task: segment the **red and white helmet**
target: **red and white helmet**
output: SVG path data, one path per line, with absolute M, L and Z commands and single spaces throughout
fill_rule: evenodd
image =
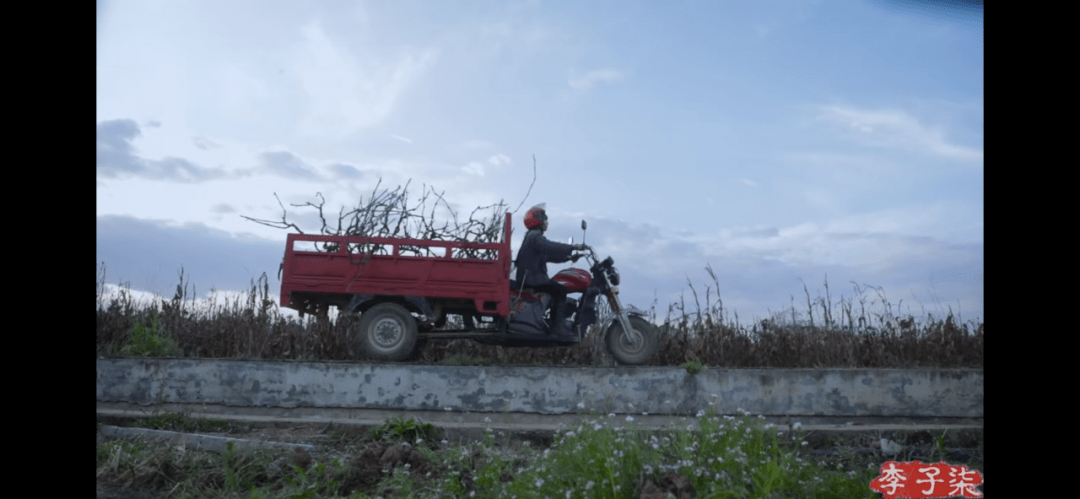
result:
M 548 220 L 545 209 L 546 203 L 541 203 L 529 209 L 526 214 L 524 219 L 524 223 L 527 229 L 531 229 L 540 227 Z

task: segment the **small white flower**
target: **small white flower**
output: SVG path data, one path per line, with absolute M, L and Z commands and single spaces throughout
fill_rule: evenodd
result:
M 704 410 L 700 410 L 696 413 L 696 417 L 700 418 L 701 417 L 705 415 L 705 411 Z
M 545 481 L 541 478 L 538 478 L 535 483 L 535 486 L 538 488 L 542 486 L 544 482 Z
M 584 409 L 585 407 L 585 403 L 582 401 L 578 403 L 577 406 L 580 409 Z
M 615 413 L 610 413 L 609 412 L 608 417 L 611 418 L 615 417 Z
M 586 483 L 585 490 L 589 490 L 590 489 L 595 485 L 594 481 L 590 481 Z
M 565 495 L 566 499 L 570 499 L 571 497 L 572 492 L 568 490 Z
M 632 416 L 628 415 L 626 418 L 626 421 L 634 421 L 634 418 Z
M 490 417 L 485 417 L 484 420 L 484 422 L 491 422 L 491 421 Z

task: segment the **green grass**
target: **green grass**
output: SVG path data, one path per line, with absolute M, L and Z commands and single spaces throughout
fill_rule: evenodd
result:
M 432 440 L 438 435 L 438 430 L 433 424 L 421 422 L 413 418 L 406 419 L 399 417 L 392 417 L 381 425 L 370 429 L 367 435 L 369 439 L 389 444 L 401 442 L 412 443 L 418 440 Z
M 707 367 L 704 363 L 699 360 L 695 358 L 685 363 L 681 367 L 687 370 L 687 373 L 692 376 L 702 371 Z
M 870 498 L 879 496 L 868 489 L 883 459 L 846 459 L 843 466 L 802 457 L 796 452 L 805 445 L 799 435 L 781 434 L 758 418 L 746 413 L 738 417 L 703 414 L 696 418 L 698 429 L 677 425 L 659 433 L 638 428 L 630 416 L 597 417 L 557 433 L 550 448 L 499 444 L 490 428 L 483 440 L 459 444 L 437 443 L 427 424 L 398 418 L 386 422 L 366 440 L 325 453 L 323 459 L 301 466 L 289 460 L 291 451 L 234 452 L 231 448 L 221 454 L 120 440 L 98 441 L 97 484 L 147 491 L 166 497 L 256 498 L 371 497 L 585 498 L 639 498 L 643 491 L 697 497 L 786 498 L 803 497 Z M 402 442 L 414 443 L 409 460 L 387 463 L 383 451 Z
M 209 419 L 195 418 L 182 414 L 169 412 L 165 412 L 151 417 L 138 419 L 133 422 L 133 426 L 154 429 L 193 433 L 198 432 L 224 432 L 231 429 L 232 425 L 227 421 Z
M 181 356 L 182 352 L 176 341 L 168 333 L 159 321 L 159 314 L 154 310 L 150 310 L 150 323 L 147 325 L 142 318 L 136 319 L 135 324 L 119 346 L 113 346 L 111 353 L 126 356 L 137 356 L 172 357 Z

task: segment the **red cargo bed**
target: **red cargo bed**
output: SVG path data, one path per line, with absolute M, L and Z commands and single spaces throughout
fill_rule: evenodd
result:
M 355 294 L 407 297 L 466 299 L 474 302 L 478 313 L 509 316 L 509 277 L 512 259 L 510 246 L 511 214 L 506 212 L 502 243 L 474 243 L 400 238 L 289 234 L 283 265 L 281 305 L 311 314 L 310 302 L 323 300 L 322 306 L 341 303 Z M 401 246 L 430 248 L 443 256 L 409 256 L 401 254 Z M 348 249 L 361 246 L 369 248 L 373 245 L 382 245 L 385 254 L 350 253 Z M 492 258 L 474 258 L 463 256 L 463 250 L 488 250 Z M 336 243 L 337 251 L 315 251 L 314 243 Z M 297 303 L 302 296 L 307 305 Z

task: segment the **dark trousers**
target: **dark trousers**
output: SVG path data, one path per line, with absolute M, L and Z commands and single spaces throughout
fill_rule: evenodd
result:
M 528 285 L 526 286 L 536 291 L 547 293 L 552 296 L 551 312 L 552 321 L 554 326 L 552 333 L 558 333 L 565 328 L 565 307 L 567 292 L 566 287 L 550 279 L 547 283 Z

